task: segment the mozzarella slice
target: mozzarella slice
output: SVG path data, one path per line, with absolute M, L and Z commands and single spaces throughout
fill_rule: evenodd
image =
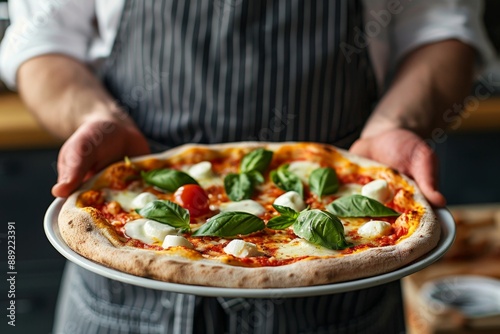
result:
M 289 164 L 288 170 L 299 177 L 301 181 L 307 184 L 309 183 L 309 177 L 312 172 L 316 169 L 317 169 L 321 167 L 318 163 L 314 162 L 304 161 L 294 161 Z
M 360 194 L 362 189 L 362 185 L 355 183 L 348 183 L 340 186 L 338 191 L 334 194 L 339 197 L 345 196 L 349 196 L 355 194 Z
M 192 166 L 188 169 L 188 174 L 197 180 L 200 179 L 209 178 L 213 176 L 212 169 L 212 165 L 210 162 L 206 161 L 202 161 L 202 162 L 196 164 Z
M 391 228 L 391 224 L 388 224 L 390 223 L 384 221 L 372 220 L 373 221 L 369 221 L 361 226 L 358 230 L 358 235 L 365 238 L 369 238 L 371 239 L 390 234 Z
M 192 249 L 194 248 L 193 244 L 190 242 L 185 238 L 181 236 L 173 235 L 166 235 L 162 245 L 163 248 L 167 248 L 171 247 L 182 246 L 187 248 Z
M 140 209 L 144 207 L 149 203 L 153 201 L 158 200 L 158 197 L 151 193 L 147 192 L 143 192 L 138 195 L 134 198 L 133 199 L 130 204 L 131 208 L 136 209 Z
M 263 206 L 257 202 L 252 200 L 241 200 L 243 201 L 222 203 L 218 209 L 222 212 L 232 212 L 236 211 L 249 213 L 258 216 L 262 215 L 266 212 Z
M 126 190 L 119 190 L 121 191 L 115 190 L 107 189 L 105 193 L 106 195 L 106 200 L 109 201 L 114 201 L 118 202 L 123 209 L 127 211 L 129 211 L 133 208 L 132 203 L 135 197 L 139 195 L 139 193 L 137 192 Z
M 187 173 L 191 176 L 203 187 L 209 187 L 215 185 L 223 185 L 223 179 L 217 176 L 213 173 L 212 166 L 211 162 L 207 161 L 203 161 L 191 166 L 187 169 Z
M 126 223 L 124 227 L 126 235 L 134 239 L 137 239 L 147 244 L 152 244 L 160 242 L 164 240 L 165 236 L 169 234 L 173 234 L 178 233 L 176 229 L 172 227 L 150 219 L 140 218 Z
M 384 203 L 388 200 L 391 194 L 388 185 L 387 181 L 382 179 L 378 179 L 368 183 L 362 187 L 361 192 L 362 195 L 373 199 L 379 202 Z
M 249 257 L 260 256 L 264 254 L 258 250 L 256 245 L 239 239 L 234 239 L 223 249 L 226 254 L 232 255 L 236 257 L 244 258 Z
M 288 207 L 298 212 L 304 210 L 306 206 L 304 201 L 300 195 L 300 194 L 294 191 L 290 191 L 283 194 L 277 198 L 275 199 L 274 204 L 282 206 Z
M 144 224 L 144 230 L 146 234 L 147 235 L 154 239 L 158 240 L 162 240 L 166 237 L 165 236 L 169 234 L 174 234 L 178 232 L 175 228 L 165 224 L 152 220 L 147 220 Z

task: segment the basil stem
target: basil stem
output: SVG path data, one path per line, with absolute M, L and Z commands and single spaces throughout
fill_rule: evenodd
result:
M 141 171 L 141 176 L 147 183 L 169 192 L 174 192 L 180 187 L 186 184 L 197 184 L 199 183 L 186 173 L 173 169 L 156 169 L 148 172 Z
M 256 216 L 249 213 L 241 212 L 223 212 L 212 217 L 196 231 L 191 235 L 196 236 L 208 236 L 231 237 L 239 235 L 247 235 L 264 229 L 265 227 L 263 220 Z
M 157 200 L 149 203 L 144 207 L 136 210 L 138 214 L 146 218 L 150 219 L 166 224 L 175 228 L 178 228 L 186 230 L 190 230 L 190 216 L 189 211 L 170 201 L 162 200 Z
M 240 172 L 245 173 L 245 172 L 256 171 L 261 172 L 259 173 L 264 174 L 270 164 L 273 157 L 273 152 L 262 148 L 254 150 L 243 157 L 240 167 Z
M 352 245 L 346 241 L 344 233 L 344 228 L 340 220 L 329 212 L 316 209 L 312 209 L 314 210 L 302 211 L 293 225 L 294 234 L 314 244 L 322 246 L 329 249 L 340 250 Z
M 275 184 L 277 186 L 281 189 L 285 191 L 295 191 L 300 194 L 301 197 L 303 197 L 303 185 L 299 177 L 293 173 L 288 170 L 288 164 L 284 164 L 277 169 L 272 171 L 270 175 L 271 179 Z
M 319 168 L 315 170 L 310 174 L 309 181 L 310 190 L 314 193 L 319 196 L 329 195 L 334 193 L 338 190 L 339 186 L 337 175 L 334 169 L 328 167 L 323 168 Z
M 358 194 L 342 197 L 332 202 L 327 206 L 327 210 L 333 214 L 340 217 L 380 217 L 399 216 L 399 213 L 387 207 L 375 200 Z

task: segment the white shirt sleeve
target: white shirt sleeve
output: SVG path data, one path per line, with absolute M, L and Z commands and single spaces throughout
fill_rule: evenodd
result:
M 447 39 L 456 39 L 472 46 L 477 50 L 482 64 L 491 61 L 494 56 L 493 49 L 488 39 L 482 22 L 483 2 L 479 0 L 427 0 L 409 1 L 402 1 L 406 8 L 399 14 L 395 15 L 393 31 L 393 51 L 394 61 L 398 61 L 408 52 L 424 44 L 430 43 Z
M 15 88 L 17 71 L 21 64 L 29 59 L 39 55 L 56 53 L 70 56 L 83 61 L 87 61 L 90 42 L 96 32 L 95 23 L 95 0 L 16 0 L 9 2 L 9 9 L 11 24 L 7 31 L 0 47 L 0 74 L 5 83 L 10 87 Z
M 472 46 L 478 51 L 480 65 L 487 65 L 494 59 L 495 53 L 486 33 L 482 20 L 483 2 L 479 0 L 364 0 L 364 23 L 365 33 L 368 37 L 370 54 L 380 88 L 383 87 L 388 74 L 394 70 L 400 60 L 408 53 L 422 45 L 449 39 L 456 39 Z

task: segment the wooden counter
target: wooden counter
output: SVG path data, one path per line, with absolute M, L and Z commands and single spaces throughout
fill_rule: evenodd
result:
M 29 113 L 21 101 L 17 94 L 11 93 L 2 93 L 0 96 L 0 149 L 53 148 L 60 146 L 61 141 L 55 138 L 42 128 L 32 114 Z
M 450 130 L 453 132 L 462 132 L 485 131 L 500 131 L 500 96 L 497 96 L 481 101 L 476 109 L 466 110 L 464 112 L 463 122 L 454 130 Z

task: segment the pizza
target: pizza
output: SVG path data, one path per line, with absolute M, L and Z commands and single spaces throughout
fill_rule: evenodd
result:
M 311 286 L 352 280 L 393 271 L 414 261 L 435 247 L 440 237 L 440 226 L 432 210 L 413 181 L 393 169 L 329 145 L 303 142 L 274 143 L 245 142 L 211 145 L 184 145 L 159 154 L 124 160 L 111 165 L 87 182 L 66 200 L 59 215 L 58 224 L 62 238 L 74 251 L 95 262 L 126 273 L 168 282 L 206 286 L 238 288 L 273 288 Z

